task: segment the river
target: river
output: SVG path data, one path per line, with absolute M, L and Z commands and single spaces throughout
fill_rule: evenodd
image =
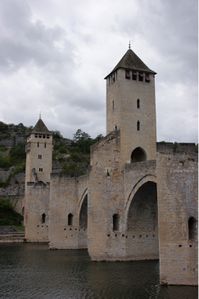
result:
M 164 287 L 159 285 L 159 265 L 158 261 L 136 262 L 91 262 L 86 250 L 49 250 L 46 245 L 28 244 L 5 244 L 0 246 L 0 298 L 7 299 L 44 299 L 114 299 L 152 299 L 156 298 L 161 299 L 193 299 L 197 298 L 197 287 L 174 286 Z

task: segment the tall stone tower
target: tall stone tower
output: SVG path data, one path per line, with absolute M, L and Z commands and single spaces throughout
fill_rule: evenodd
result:
M 31 134 L 27 139 L 26 154 L 26 169 L 25 192 L 25 211 L 24 215 L 25 233 L 25 237 L 28 241 L 39 242 L 48 242 L 49 211 L 50 183 L 50 175 L 52 171 L 52 135 L 45 125 L 41 118 L 40 118 L 36 124 Z
M 50 182 L 50 176 L 52 169 L 52 135 L 45 125 L 41 118 L 40 118 L 36 124 L 32 132 L 27 141 L 26 152 L 26 182 L 36 182 L 41 181 L 45 183 Z
M 129 48 L 128 50 L 112 71 L 105 77 L 107 89 L 107 133 L 116 130 L 120 130 L 121 142 L 121 160 L 122 164 L 131 162 L 132 161 L 155 160 L 156 154 L 156 124 L 155 101 L 155 72 L 148 68 L 136 54 Z

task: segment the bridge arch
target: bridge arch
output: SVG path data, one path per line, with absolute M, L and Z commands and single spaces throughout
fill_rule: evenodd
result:
M 89 190 L 85 189 L 78 204 L 78 210 L 79 228 L 79 248 L 87 248 L 87 236 L 88 218 L 88 191 Z
M 158 238 L 158 217 L 157 196 L 157 192 L 156 181 L 155 176 L 151 175 L 147 175 L 138 181 L 134 186 L 129 195 L 128 199 L 126 203 L 125 212 L 125 221 L 126 233 L 128 237 L 126 244 L 126 250 L 128 258 L 144 260 L 145 259 L 158 259 L 159 255 Z

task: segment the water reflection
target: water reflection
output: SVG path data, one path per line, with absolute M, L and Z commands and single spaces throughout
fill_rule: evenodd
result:
M 21 245 L 4 245 L 0 246 L 0 298 L 19 299 L 35 298 L 38 299 L 60 299 L 64 298 L 71 299 L 150 299 L 193 299 L 197 298 L 197 288 L 191 287 L 160 287 L 159 282 L 159 265 L 157 261 L 143 262 L 91 262 L 86 251 L 82 250 L 60 250 L 54 251 L 48 250 L 46 245 L 23 244 Z

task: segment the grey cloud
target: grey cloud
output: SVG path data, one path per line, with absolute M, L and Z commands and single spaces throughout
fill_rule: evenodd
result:
M 6 29 L 0 35 L 0 65 L 2 66 L 1 71 L 13 71 L 30 62 L 33 62 L 42 67 L 50 63 L 59 65 L 59 67 L 63 64 L 64 58 L 68 66 L 74 65 L 72 51 L 73 49 L 71 43 L 67 40 L 65 31 L 60 27 L 57 26 L 53 27 L 47 27 L 40 21 L 32 21 L 30 8 L 27 6 L 25 1 L 8 1 L 1 3 L 1 26 Z M 60 41 L 65 51 L 60 51 L 58 47 Z

